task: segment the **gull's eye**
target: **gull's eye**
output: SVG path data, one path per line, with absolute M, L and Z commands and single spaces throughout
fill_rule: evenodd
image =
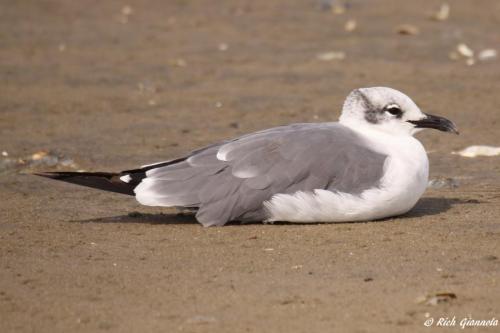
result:
M 400 107 L 396 104 L 390 104 L 385 107 L 384 106 L 384 111 L 385 111 L 391 114 L 392 115 L 396 116 L 400 116 L 404 113 L 403 112 Z

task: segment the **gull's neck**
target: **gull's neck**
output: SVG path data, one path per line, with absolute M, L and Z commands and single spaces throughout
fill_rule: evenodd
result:
M 390 132 L 384 129 L 384 127 L 366 123 L 355 119 L 348 119 L 344 118 L 340 120 L 340 124 L 347 127 L 362 137 L 366 139 L 369 144 L 377 151 L 390 155 L 396 152 L 400 153 L 401 152 L 408 153 L 413 151 L 425 154 L 425 151 L 421 143 L 411 135 L 403 132 Z
M 385 130 L 382 126 L 377 125 L 369 124 L 365 122 L 362 122 L 356 119 L 348 119 L 343 118 L 338 122 L 342 125 L 347 127 L 357 133 L 362 135 L 369 136 L 373 139 L 380 137 L 385 139 L 390 138 L 399 138 L 408 136 L 411 137 L 410 135 L 405 135 L 398 132 L 394 133 L 389 132 Z

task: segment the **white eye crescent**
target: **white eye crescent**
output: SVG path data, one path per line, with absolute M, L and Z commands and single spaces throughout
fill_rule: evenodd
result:
M 401 116 L 403 112 L 400 107 L 400 106 L 394 103 L 390 104 L 388 104 L 388 105 L 384 107 L 384 110 L 390 114 L 396 116 Z

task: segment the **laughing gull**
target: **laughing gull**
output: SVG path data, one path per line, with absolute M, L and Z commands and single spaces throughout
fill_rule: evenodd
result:
M 408 96 L 394 89 L 383 87 L 373 87 L 353 90 L 345 100 L 339 122 L 293 124 L 260 131 L 207 146 L 189 153 L 183 157 L 116 173 L 43 172 L 37 175 L 108 191 L 135 196 L 139 203 L 150 206 L 183 207 L 196 211 L 196 218 L 203 226 L 221 226 L 230 221 L 346 222 L 374 220 L 406 213 L 414 206 L 424 192 L 428 182 L 428 159 L 422 144 L 412 136 L 426 127 L 459 134 L 455 126 L 449 119 L 424 113 Z

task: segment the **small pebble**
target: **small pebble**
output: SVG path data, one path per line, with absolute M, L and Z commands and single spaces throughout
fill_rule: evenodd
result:
M 357 27 L 357 21 L 353 19 L 351 19 L 346 22 L 344 27 L 345 31 L 349 32 L 353 32 Z
M 31 158 L 33 161 L 37 161 L 42 159 L 42 158 L 46 157 L 48 153 L 45 151 L 42 151 L 32 154 Z
M 454 293 L 444 292 L 442 293 L 437 293 L 433 295 L 422 295 L 418 296 L 415 300 L 415 303 L 421 304 L 425 303 L 425 304 L 434 306 L 440 303 L 446 302 L 452 299 L 456 299 L 457 297 Z M 426 314 L 424 315 L 427 317 L 430 315 Z
M 131 6 L 125 5 L 127 6 L 122 7 L 121 12 L 123 15 L 128 16 L 132 14 L 133 12 L 133 10 Z
M 431 16 L 431 18 L 437 21 L 444 21 L 448 19 L 450 14 L 450 5 L 446 3 L 443 3 L 437 12 Z
M 346 58 L 346 54 L 344 52 L 340 51 L 330 51 L 332 52 L 327 52 L 321 53 L 317 55 L 317 59 L 323 61 L 342 60 L 343 60 Z
M 452 300 L 457 298 L 456 294 L 449 292 L 443 292 L 441 293 L 437 293 L 429 298 L 428 299 L 426 303 L 428 305 L 435 306 L 441 303 L 446 303 Z
M 464 43 L 461 43 L 457 45 L 457 50 L 460 55 L 467 58 L 472 58 L 474 55 L 474 51 Z
M 494 49 L 485 49 L 481 51 L 480 51 L 478 55 L 478 59 L 481 61 L 485 61 L 492 60 L 496 58 L 497 58 L 497 51 Z
M 465 157 L 474 158 L 478 156 L 487 156 L 489 157 L 496 156 L 500 155 L 500 147 L 489 146 L 483 145 L 476 145 L 474 146 L 470 146 L 460 151 L 456 152 L 452 152 L 452 154 L 456 154 Z
M 177 58 L 179 59 L 175 59 L 172 63 L 174 66 L 181 67 L 186 67 L 187 65 L 187 64 L 186 60 L 185 60 L 181 58 Z
M 129 17 L 133 14 L 133 10 L 131 6 L 125 5 L 127 6 L 122 7 L 120 13 L 119 22 L 123 24 L 124 24 L 128 23 L 129 19 Z
M 221 51 L 227 51 L 229 47 L 228 44 L 224 43 L 220 43 L 218 46 L 218 50 Z
M 418 35 L 420 32 L 419 28 L 417 26 L 409 24 L 401 24 L 403 25 L 399 25 L 396 29 L 396 32 L 402 35 Z

